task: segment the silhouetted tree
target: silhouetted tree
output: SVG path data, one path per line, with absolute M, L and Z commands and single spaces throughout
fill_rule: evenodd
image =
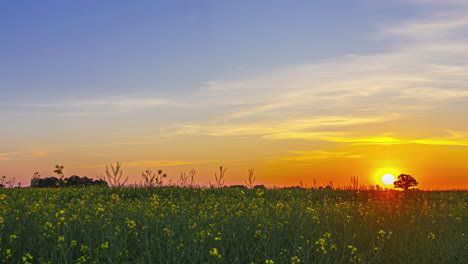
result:
M 419 184 L 416 180 L 416 179 L 409 175 L 405 174 L 400 174 L 397 179 L 398 180 L 394 182 L 394 188 L 400 188 L 406 190 L 410 189 L 409 188 L 417 186 Z
M 31 182 L 30 187 L 46 188 L 47 187 L 59 187 L 60 185 L 61 180 L 55 177 L 49 177 L 47 178 L 35 178 L 31 179 Z
M 102 180 L 94 180 L 85 176 L 84 177 L 80 177 L 76 175 L 64 179 L 64 182 L 65 186 L 76 187 L 98 186 L 100 186 L 107 187 L 108 185 L 106 181 Z
M 80 187 L 97 186 L 108 187 L 107 181 L 102 180 L 94 180 L 85 176 L 86 177 L 82 177 L 75 175 L 64 179 L 63 180 L 56 177 L 48 177 L 44 178 L 32 177 L 30 187 L 37 188 L 47 188 L 68 187 Z

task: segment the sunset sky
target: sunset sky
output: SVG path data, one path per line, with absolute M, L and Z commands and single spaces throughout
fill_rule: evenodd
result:
M 349 185 L 351 176 L 359 177 L 360 184 L 384 185 L 379 178 L 386 174 L 410 174 L 418 180 L 422 189 L 468 188 L 468 33 L 468 0 L 414 0 L 226 1 L 164 1 L 27 0 L 23 1 L 1 1 L 0 7 L 0 175 L 13 176 L 26 187 L 35 171 L 45 177 L 52 176 L 56 164 L 63 164 L 65 176 L 77 175 L 92 177 L 104 173 L 106 165 L 120 161 L 130 183 L 141 182 L 141 171 L 163 169 L 175 183 L 181 173 L 196 169 L 195 181 L 200 184 L 214 183 L 214 174 L 221 166 L 226 167 L 226 184 L 243 184 L 250 168 L 255 168 L 256 183 L 268 186 L 311 185 L 314 178 L 323 186 L 332 181 L 335 186 Z

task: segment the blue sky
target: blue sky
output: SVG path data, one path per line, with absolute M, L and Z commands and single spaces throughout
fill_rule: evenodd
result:
M 418 15 L 418 10 L 409 4 L 402 6 L 368 3 L 361 1 L 199 1 L 195 2 L 179 1 L 12 1 L 3 4 L 0 22 L 3 28 L 1 37 L 2 75 L 7 99 L 22 97 L 24 101 L 38 100 L 42 102 L 74 98 L 80 98 L 132 92 L 168 94 L 196 89 L 206 81 L 238 74 L 254 74 L 271 70 L 284 65 L 306 63 L 314 60 L 353 54 L 369 53 L 388 48 L 384 41 L 374 40 L 369 37 L 378 30 L 379 26 L 391 23 L 407 17 Z
M 180 171 L 179 165 L 207 164 L 214 167 L 231 162 L 231 167 L 256 166 L 269 173 L 278 167 L 291 170 L 292 164 L 315 168 L 318 160 L 360 160 L 362 167 L 374 167 L 390 158 L 371 159 L 371 146 L 396 145 L 400 148 L 384 153 L 395 153 L 409 146 L 433 146 L 435 152 L 442 146 L 456 147 L 465 156 L 468 139 L 468 126 L 457 117 L 467 114 L 468 38 L 463 34 L 468 28 L 466 1 L 405 0 L 393 1 L 82 1 L 5 1 L 0 4 L 0 109 L 1 113 L 0 174 L 23 175 L 38 170 L 46 171 L 57 163 L 64 163 L 71 173 L 96 174 L 99 167 L 119 159 L 136 170 L 164 165 Z M 322 164 L 320 173 L 339 174 Z M 459 168 L 459 163 L 437 167 Z M 25 163 L 32 164 L 21 171 L 18 166 Z M 242 153 L 246 148 L 251 152 L 247 158 Z M 457 175 L 468 169 L 463 165 Z M 372 172 L 360 170 L 363 175 Z

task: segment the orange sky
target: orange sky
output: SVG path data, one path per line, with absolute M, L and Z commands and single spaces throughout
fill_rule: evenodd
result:
M 413 143 L 393 144 L 371 143 L 344 143 L 298 140 L 300 139 L 275 140 L 252 137 L 236 137 L 224 138 L 205 136 L 190 136 L 176 141 L 169 140 L 163 143 L 151 145 L 112 145 L 101 147 L 76 146 L 44 153 L 12 153 L 2 156 L 2 174 L 16 176 L 24 185 L 28 184 L 33 172 L 39 171 L 42 176 L 52 176 L 55 164 L 64 164 L 65 176 L 77 175 L 93 177 L 104 173 L 105 166 L 118 160 L 123 164 L 124 175 L 128 176 L 131 183 L 141 181 L 141 171 L 149 168 L 154 171 L 161 169 L 170 176 L 165 180 L 178 181 L 180 173 L 190 171 L 193 167 L 197 172 L 195 179 L 198 184 L 207 185 L 214 182 L 214 174 L 220 166 L 226 167 L 226 184 L 242 184 L 247 177 L 249 168 L 255 168 L 256 183 L 271 186 L 283 186 L 298 185 L 301 181 L 309 186 L 313 186 L 313 179 L 317 180 L 319 186 L 326 186 L 331 180 L 335 186 L 347 186 L 352 176 L 358 177 L 361 184 L 384 186 L 380 178 L 388 172 L 396 176 L 402 173 L 410 174 L 420 182 L 420 188 L 429 189 L 468 188 L 468 182 L 466 177 L 468 150 L 462 146 L 429 145 Z M 312 150 L 320 146 L 326 150 Z

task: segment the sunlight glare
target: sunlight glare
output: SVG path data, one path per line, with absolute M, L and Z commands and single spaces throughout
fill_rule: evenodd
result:
M 391 174 L 385 174 L 382 178 L 382 182 L 387 185 L 390 185 L 394 183 L 395 179 L 395 177 Z

